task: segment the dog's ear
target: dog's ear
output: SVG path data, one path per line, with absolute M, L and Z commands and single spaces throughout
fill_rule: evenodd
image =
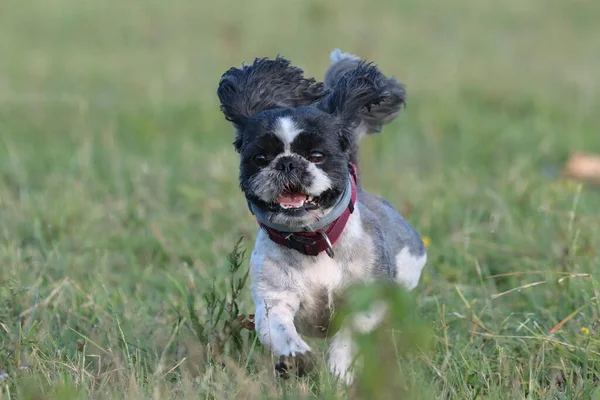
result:
M 352 131 L 358 124 L 365 122 L 367 133 L 379 131 L 382 125 L 394 118 L 404 104 L 405 94 L 403 85 L 393 79 L 387 79 L 374 64 L 355 60 L 356 66 L 352 69 L 344 71 L 337 76 L 335 81 L 330 82 L 329 93 L 315 105 L 320 109 L 337 117 L 342 127 L 342 144 L 349 145 L 353 140 Z
M 220 80 L 217 92 L 221 105 L 221 110 L 227 120 L 231 122 L 237 130 L 237 136 L 234 144 L 238 152 L 241 145 L 243 129 L 249 119 L 265 110 L 277 108 L 287 108 L 310 105 L 319 100 L 325 94 L 324 85 L 312 78 L 304 78 L 302 69 L 291 65 L 289 61 L 279 56 L 275 59 L 261 58 L 256 58 L 252 65 L 244 65 L 240 68 L 232 68 L 223 74 Z

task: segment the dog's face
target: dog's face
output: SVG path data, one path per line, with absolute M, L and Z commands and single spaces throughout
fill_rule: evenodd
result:
M 304 77 L 301 69 L 291 66 L 287 60 L 278 57 L 274 60 L 258 59 L 251 65 L 231 69 L 222 76 L 217 93 L 221 102 L 221 108 L 227 120 L 232 122 L 237 132 L 234 146 L 241 156 L 240 169 L 240 185 L 247 199 L 262 211 L 271 222 L 292 226 L 309 225 L 333 206 L 342 193 L 347 182 L 350 147 L 356 142 L 355 129 L 360 120 L 360 112 L 386 99 L 390 95 L 386 90 L 385 77 L 373 66 L 362 63 L 342 77 L 333 88 L 325 89 L 322 83 Z
M 299 107 L 290 109 L 277 109 L 264 111 L 248 121 L 243 130 L 240 148 L 240 185 L 247 199 L 260 209 L 270 221 L 291 226 L 309 225 L 324 214 L 332 207 L 345 188 L 348 177 L 348 154 L 339 133 L 340 127 L 337 121 L 329 114 L 322 111 L 315 107 Z

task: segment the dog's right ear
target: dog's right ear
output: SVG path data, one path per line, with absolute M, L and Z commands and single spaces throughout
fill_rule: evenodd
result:
M 240 68 L 231 68 L 221 76 L 217 92 L 221 105 L 221 110 L 228 121 L 232 122 L 237 131 L 234 147 L 239 151 L 241 146 L 244 127 L 249 119 L 265 110 L 279 108 L 287 108 L 310 105 L 319 100 L 324 95 L 325 91 L 323 84 L 312 78 L 304 78 L 303 72 L 300 68 L 292 66 L 288 60 L 278 56 L 276 59 L 258 58 L 250 65 L 244 65 Z

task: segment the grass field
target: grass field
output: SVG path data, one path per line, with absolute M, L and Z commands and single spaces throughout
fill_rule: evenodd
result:
M 600 190 L 560 179 L 560 167 L 572 151 L 600 151 L 600 53 L 600 3 L 589 0 L 419 1 L 314 0 L 283 2 L 267 1 L 3 0 L 0 9 L 0 393 L 2 399 L 139 398 L 305 398 L 580 399 L 591 398 L 600 379 Z M 273 375 L 271 361 L 249 330 L 238 329 L 236 303 L 242 316 L 254 312 L 247 287 L 232 295 L 230 278 L 241 279 L 248 263 L 230 255 L 239 236 L 249 252 L 256 229 L 237 185 L 237 156 L 232 148 L 233 131 L 219 113 L 215 90 L 221 72 L 259 56 L 283 55 L 321 79 L 334 46 L 370 59 L 408 85 L 408 106 L 403 116 L 363 144 L 362 165 L 365 187 L 388 198 L 429 241 L 429 261 L 420 284 L 398 308 L 404 312 L 394 322 L 399 340 L 389 341 L 383 332 L 361 342 L 368 355 L 366 373 L 349 392 L 320 367 L 309 379 L 278 381 Z M 407 326 L 426 331 L 431 341 L 402 334 Z

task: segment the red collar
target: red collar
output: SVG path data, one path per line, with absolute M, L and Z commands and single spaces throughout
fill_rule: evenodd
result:
M 357 174 L 356 167 L 350 163 L 351 187 L 352 189 L 350 202 L 342 214 L 325 229 L 321 229 L 313 232 L 300 232 L 292 233 L 279 231 L 263 224 L 257 219 L 258 224 L 267 234 L 272 241 L 280 245 L 296 250 L 305 255 L 316 256 L 325 250 L 330 257 L 334 256 L 333 247 L 340 237 L 350 217 L 354 210 L 357 196 L 356 184 L 357 178 Z

